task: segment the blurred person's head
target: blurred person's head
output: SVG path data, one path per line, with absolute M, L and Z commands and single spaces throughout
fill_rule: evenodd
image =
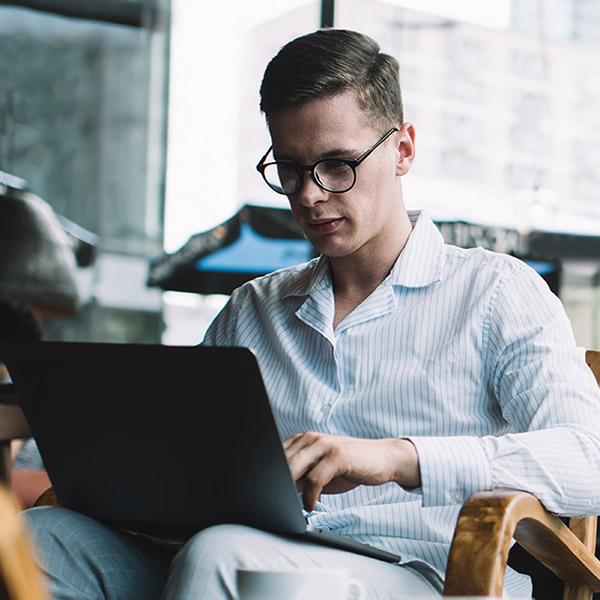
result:
M 265 71 L 260 91 L 261 98 L 260 107 L 267 119 L 279 109 L 302 105 L 312 100 L 331 97 L 344 92 L 353 91 L 361 108 L 381 131 L 403 124 L 403 111 L 399 79 L 399 65 L 395 58 L 382 52 L 378 43 L 366 35 L 353 31 L 333 29 L 322 29 L 293 40 L 284 46 L 270 62 Z

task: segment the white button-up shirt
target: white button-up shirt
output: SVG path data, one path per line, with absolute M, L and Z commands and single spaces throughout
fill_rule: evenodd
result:
M 366 300 L 333 329 L 334 300 L 328 259 L 322 258 L 261 277 L 240 287 L 206 332 L 205 344 L 248 346 L 257 357 L 282 439 L 309 430 L 367 438 L 411 438 L 419 454 L 422 488 L 410 491 L 392 483 L 375 487 L 361 486 L 342 495 L 323 495 L 309 522 L 400 554 L 405 558 L 418 557 L 443 573 L 459 507 L 475 491 L 507 487 L 534 493 L 550 511 L 569 515 L 600 514 L 600 392 L 584 358 L 584 350 L 576 347 L 570 324 L 557 297 L 531 268 L 514 258 L 480 249 L 462 249 L 445 244 L 439 231 L 425 214 L 409 213 L 415 229 L 390 274 Z M 505 587 L 519 589 L 519 574 L 508 573 Z

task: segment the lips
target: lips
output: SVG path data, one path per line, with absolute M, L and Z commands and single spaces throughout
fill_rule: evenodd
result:
M 323 234 L 325 233 L 329 233 L 337 229 L 343 221 L 342 217 L 338 218 L 318 219 L 309 221 L 305 221 L 308 228 L 315 233 Z

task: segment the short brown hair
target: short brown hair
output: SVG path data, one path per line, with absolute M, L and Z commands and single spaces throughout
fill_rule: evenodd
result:
M 345 91 L 355 91 L 360 105 L 373 120 L 384 128 L 403 124 L 403 112 L 399 78 L 399 66 L 396 59 L 382 52 L 378 43 L 366 35 L 353 31 L 338 29 L 322 29 L 297 38 L 282 47 L 266 68 L 260 90 L 260 108 L 268 120 L 270 114 L 281 108 L 300 105 L 314 99 L 332 96 Z

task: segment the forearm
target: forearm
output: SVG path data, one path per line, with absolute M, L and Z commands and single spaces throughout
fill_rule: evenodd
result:
M 600 495 L 597 490 L 600 479 L 600 440 L 588 431 L 571 427 L 558 427 L 542 430 L 501 436 L 467 437 L 413 438 L 413 442 L 419 453 L 422 479 L 423 504 L 428 507 L 449 504 L 462 504 L 467 497 L 476 491 L 503 488 L 519 489 L 535 494 L 550 511 L 566 515 L 597 514 L 600 510 Z
M 570 516 L 581 516 L 600 513 L 600 438 L 589 430 L 585 430 L 578 427 L 558 427 L 556 428 L 510 435 L 499 438 L 484 438 L 485 448 L 490 460 L 493 488 L 504 487 L 524 490 L 532 493 L 552 512 Z

